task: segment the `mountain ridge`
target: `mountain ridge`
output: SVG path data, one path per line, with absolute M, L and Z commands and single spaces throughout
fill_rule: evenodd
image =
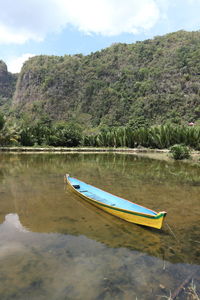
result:
M 18 76 L 16 87 L 8 97 L 12 99 L 12 114 L 17 120 L 28 114 L 32 121 L 39 119 L 43 116 L 48 116 L 53 122 L 74 120 L 85 127 L 96 127 L 101 125 L 116 126 L 128 125 L 133 126 L 160 124 L 169 121 L 176 123 L 200 121 L 200 32 L 191 32 L 179 31 L 149 40 L 132 44 L 123 44 L 119 43 L 86 56 L 81 54 L 60 56 L 47 56 L 43 55 L 30 58 L 24 65 Z M 0 73 L 0 97 L 1 93 L 1 71 Z

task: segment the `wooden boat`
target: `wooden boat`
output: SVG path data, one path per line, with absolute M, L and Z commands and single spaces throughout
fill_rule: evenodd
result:
M 91 185 L 85 183 L 75 178 L 71 177 L 66 173 L 65 180 L 68 185 L 69 185 L 70 189 L 74 192 L 79 196 L 97 207 L 115 216 L 125 220 L 129 222 L 151 227 L 159 229 L 162 227 L 163 221 L 166 215 L 166 212 L 160 212 L 158 213 L 150 209 L 144 207 L 137 204 L 114 195 L 104 191 Z

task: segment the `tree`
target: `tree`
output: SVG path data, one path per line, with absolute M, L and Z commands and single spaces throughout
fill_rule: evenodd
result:
M 5 120 L 3 115 L 0 111 L 0 130 L 2 130 L 4 126 L 5 122 Z
M 81 144 L 82 136 L 82 130 L 80 126 L 72 122 L 68 123 L 58 123 L 58 124 L 54 126 L 51 136 L 49 138 L 49 145 L 56 146 L 60 146 L 75 147 Z

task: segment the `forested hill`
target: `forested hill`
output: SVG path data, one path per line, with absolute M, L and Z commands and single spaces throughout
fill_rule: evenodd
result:
M 16 74 L 12 74 L 9 72 L 8 72 L 6 64 L 1 60 L 0 61 L 0 109 L 3 108 L 7 111 L 8 111 L 11 104 L 11 102 L 15 88 L 17 77 L 17 75 Z
M 39 56 L 29 59 L 24 65 L 18 79 L 13 99 L 12 110 L 15 114 L 16 118 L 20 118 L 24 115 L 31 115 L 33 119 L 39 119 L 43 116 L 47 116 L 54 120 L 74 120 L 83 125 L 96 127 L 101 124 L 116 126 L 128 124 L 132 126 L 139 124 L 157 124 L 169 121 L 177 123 L 195 121 L 200 120 L 200 32 L 190 32 L 180 31 L 133 44 L 115 44 L 105 49 L 86 56 L 79 54 L 71 56 Z

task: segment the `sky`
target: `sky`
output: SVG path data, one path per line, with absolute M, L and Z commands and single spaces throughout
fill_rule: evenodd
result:
M 13 73 L 19 72 L 24 62 L 32 56 L 44 54 L 49 55 L 82 54 L 86 55 L 110 46 L 114 43 L 132 43 L 179 30 L 195 31 L 200 29 L 200 0 L 0 0 L 0 59 L 6 62 L 9 71 Z

